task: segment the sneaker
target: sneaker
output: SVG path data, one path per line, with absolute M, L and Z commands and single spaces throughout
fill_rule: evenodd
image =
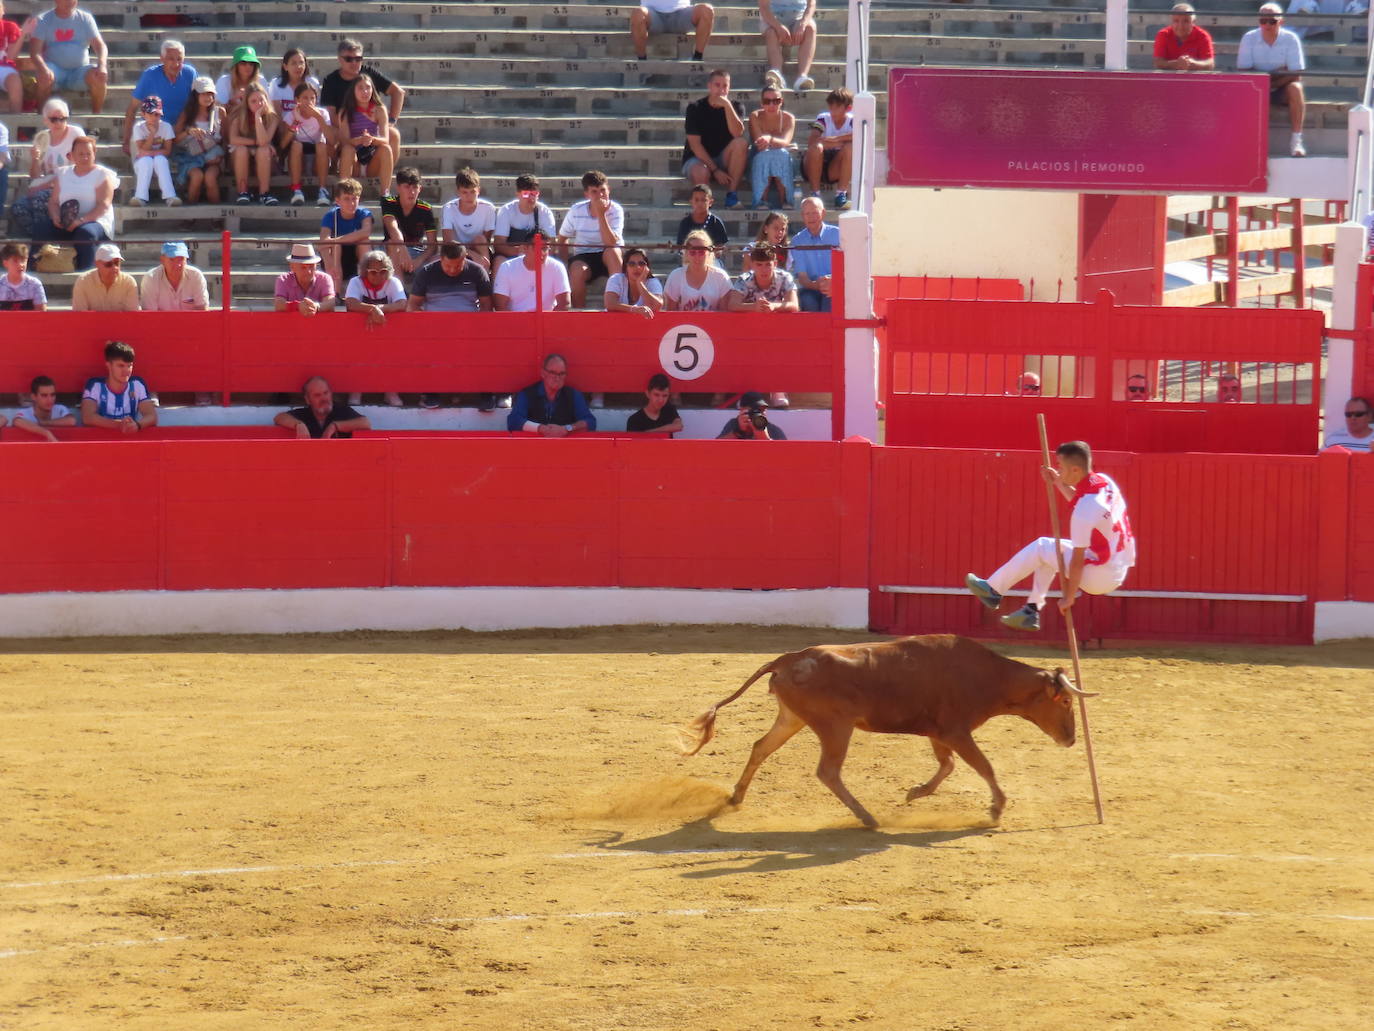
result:
M 260 203 L 265 206 L 274 206 L 280 203 L 278 199 L 273 195 L 269 193 L 261 195 Z
M 785 82 L 780 70 L 770 69 L 765 72 L 763 87 L 770 87 L 780 92 L 785 88 Z
M 489 412 L 494 411 L 497 405 L 497 397 L 492 392 L 478 395 L 477 404 L 479 412 Z
M 298 188 L 293 191 L 290 200 L 291 205 L 298 206 L 305 204 L 305 199 L 303 191 Z
M 440 408 L 441 402 L 437 395 L 421 394 L 420 396 L 419 405 L 422 409 L 431 410 Z
M 403 402 L 401 396 L 395 392 L 387 392 L 385 395 L 385 403 L 389 406 L 395 408 L 403 407 Z
M 1024 607 L 1002 617 L 1001 622 L 1009 628 L 1030 632 L 1040 630 L 1040 623 L 1038 609 L 1034 606 L 1028 604 Z
M 850 206 L 848 195 L 846 191 L 838 191 L 835 196 L 834 200 L 836 209 L 841 210 L 848 210 Z
M 815 87 L 815 80 L 808 75 L 799 75 L 792 86 L 795 93 L 802 93 Z M 781 83 L 779 83 L 777 88 L 781 89 Z
M 236 196 L 235 204 L 242 205 L 251 203 L 251 198 L 249 192 L 241 192 Z
M 776 409 L 785 410 L 790 407 L 790 400 L 785 393 L 775 392 L 770 395 L 769 406 Z
M 131 206 L 138 207 L 142 207 L 147 203 L 147 199 L 135 196 L 131 198 L 129 202 Z
M 724 203 L 725 208 L 729 209 L 737 207 L 740 203 L 738 195 L 736 191 L 731 190 L 726 193 Z
M 172 207 L 182 206 L 183 200 L 178 196 L 173 195 L 166 200 L 167 206 Z
M 978 577 L 972 573 L 968 573 L 965 581 L 967 588 L 988 608 L 995 611 L 1000 605 L 1003 597 L 992 588 L 988 582 Z
M 317 206 L 325 206 L 327 207 L 332 205 L 332 199 L 327 188 L 321 186 L 318 191 L 317 200 L 316 202 Z
M 1293 133 L 1291 137 L 1290 146 L 1290 154 L 1294 157 L 1305 157 L 1307 152 L 1303 140 L 1302 133 Z

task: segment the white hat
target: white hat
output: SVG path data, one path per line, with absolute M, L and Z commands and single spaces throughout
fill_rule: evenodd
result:
M 312 245 L 308 243 L 293 244 L 288 261 L 294 263 L 317 264 L 320 259 Z
M 118 259 L 122 260 L 122 254 L 118 246 L 113 243 L 104 243 L 99 246 L 95 253 L 95 260 L 98 262 L 106 262 Z

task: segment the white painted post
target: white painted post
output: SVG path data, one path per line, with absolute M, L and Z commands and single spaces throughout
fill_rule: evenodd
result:
M 865 90 L 856 94 L 851 114 L 854 135 L 853 139 L 854 155 L 852 165 L 850 198 L 854 209 L 870 214 L 873 210 L 874 191 L 876 184 L 876 134 L 877 128 L 876 99 L 873 93 Z
M 1374 135 L 1374 111 L 1361 103 L 1349 109 L 1347 135 L 1348 173 L 1350 180 L 1350 204 L 1349 219 L 1360 223 L 1372 208 L 1370 195 L 1372 178 L 1371 157 L 1374 152 L 1371 148 Z
M 1105 45 L 1105 70 L 1127 70 L 1127 0 L 1108 0 L 1106 10 Z
M 844 436 L 861 436 L 877 442 L 877 344 L 875 331 L 867 327 L 852 327 L 845 330 L 844 363 Z M 838 221 L 844 259 L 845 289 L 842 301 L 844 317 L 848 319 L 872 318 L 871 227 L 869 216 L 860 210 L 840 213 Z
M 1365 252 L 1365 229 L 1361 223 L 1347 222 L 1337 227 L 1334 254 L 1334 280 L 1332 290 L 1331 328 L 1335 330 L 1354 330 L 1356 314 L 1358 265 Z M 1347 339 L 1329 338 L 1327 368 L 1322 406 L 1327 430 L 1344 427 L 1343 412 L 1344 405 L 1353 392 L 1354 374 L 1353 341 Z
M 869 89 L 871 84 L 867 83 L 869 32 L 868 0 L 849 0 L 846 45 L 846 58 L 845 85 L 857 95 Z

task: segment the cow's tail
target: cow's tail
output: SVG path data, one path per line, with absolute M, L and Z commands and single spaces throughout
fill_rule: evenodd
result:
M 679 747 L 684 755 L 694 755 L 714 737 L 714 726 L 718 709 L 738 699 L 746 690 L 767 673 L 773 672 L 779 660 L 775 659 L 761 667 L 732 694 L 709 708 L 691 722 L 679 736 Z

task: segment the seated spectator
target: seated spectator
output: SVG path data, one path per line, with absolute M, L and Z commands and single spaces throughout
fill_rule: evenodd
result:
M 68 105 L 59 98 L 51 98 L 43 106 L 42 113 L 45 127 L 36 134 L 29 151 L 29 182 L 26 191 L 13 201 L 10 216 L 10 233 L 14 236 L 16 227 L 31 238 L 37 239 L 36 227 L 46 222 L 47 203 L 59 169 L 73 162 L 70 152 L 76 140 L 85 136 L 85 129 L 70 121 Z
M 113 227 L 113 195 L 118 177 L 112 169 L 95 163 L 96 140 L 84 135 L 72 144 L 70 152 L 72 164 L 59 168 L 47 200 L 46 217 L 34 217 L 34 241 L 72 240 L 76 249 L 75 269 L 82 272 L 92 266 L 97 244 L 109 240 Z
M 785 56 L 784 48 L 797 47 L 797 73 L 792 89 L 799 94 L 814 87 L 815 83 L 809 74 L 816 48 L 815 0 L 760 0 L 759 10 L 768 63 L 764 81 L 781 91 L 785 84 L 782 73 Z
M 76 425 L 76 417 L 67 406 L 56 403 L 57 391 L 54 381 L 49 377 L 41 375 L 34 378 L 31 383 L 31 405 L 17 412 L 13 424 L 15 428 L 34 434 L 50 442 L 57 442 L 57 437 L 50 431 L 52 426 L 71 427 Z
M 710 237 L 703 231 L 694 231 L 688 235 L 683 250 L 684 264 L 670 272 L 664 288 L 664 309 L 668 311 L 697 312 L 721 310 L 732 288 L 730 278 L 714 261 Z
M 1287 14 L 1299 15 L 1312 14 L 1338 15 L 1343 14 L 1361 14 L 1368 11 L 1368 0 L 1291 0 L 1287 9 Z M 1291 30 L 1301 39 L 1305 39 L 1309 36 L 1322 34 L 1333 35 L 1333 29 L 1325 25 L 1298 27 Z
M 1270 105 L 1288 104 L 1291 128 L 1290 153 L 1294 158 L 1307 156 L 1302 133 L 1305 108 L 1305 98 L 1300 76 L 1305 66 L 1301 41 L 1293 32 L 1282 28 L 1283 16 L 1281 6 L 1273 2 L 1263 4 L 1259 9 L 1259 28 L 1248 31 L 1241 39 L 1237 60 L 1237 70 L 1269 73 L 1270 79 Z
M 671 402 L 670 382 L 666 375 L 657 373 L 650 377 L 645 392 L 647 403 L 639 410 L 628 417 L 626 428 L 627 432 L 654 433 L 665 434 L 670 437 L 683 430 L 683 422 L 676 408 Z
M 278 277 L 274 290 L 274 311 L 281 312 L 293 309 L 306 316 L 311 316 L 319 312 L 332 312 L 337 304 L 333 280 L 328 274 L 319 269 L 319 258 L 311 244 L 294 244 L 288 259 L 290 271 Z
M 103 377 L 93 377 L 86 382 L 81 403 L 82 426 L 118 429 L 127 434 L 154 427 L 158 421 L 157 406 L 145 381 L 133 375 L 135 351 L 128 343 L 112 341 L 103 349 L 108 373 Z
M 1212 70 L 1216 67 L 1212 37 L 1206 30 L 1196 25 L 1195 8 L 1189 3 L 1175 3 L 1171 9 L 1170 26 L 1159 30 L 1155 38 L 1153 53 L 1154 68 L 1158 70 L 1176 70 L 1189 71 Z
M 730 100 L 730 74 L 722 69 L 715 69 L 708 75 L 708 94 L 687 106 L 685 116 L 686 143 L 682 155 L 682 173 L 692 185 L 716 183 L 726 189 L 725 208 L 733 208 L 739 204 L 737 190 L 745 170 L 748 154 L 743 109 L 739 102 Z
M 158 267 L 151 270 L 144 276 L 140 288 L 141 307 L 145 311 L 205 311 L 209 306 L 207 283 L 201 270 L 188 264 L 189 251 L 184 241 L 165 242 L 161 247 Z
M 419 199 L 421 188 L 421 175 L 415 167 L 403 167 L 395 173 L 396 193 L 383 198 L 381 205 L 385 240 L 395 268 L 404 276 L 409 276 L 434 259 L 438 249 L 436 221 L 431 204 Z
M 521 259 L 504 261 L 497 270 L 492 286 L 495 311 L 529 312 L 538 309 L 545 311 L 570 311 L 570 288 L 567 270 L 561 262 L 546 253 L 544 257 L 541 271 L 542 295 L 536 302 L 536 270 L 539 266 L 536 258 L 537 242 L 532 239 L 519 244 Z
M 775 211 L 766 216 L 759 229 L 754 240 L 743 247 L 743 264 L 742 271 L 746 273 L 752 270 L 752 252 L 756 247 L 766 244 L 772 247 L 777 258 L 778 267 L 791 269 L 792 262 L 787 233 L 789 222 L 787 214 L 780 211 Z
M 143 103 L 157 97 L 169 122 L 173 122 L 187 106 L 197 74 L 195 67 L 185 62 L 185 46 L 175 39 L 164 39 L 160 47 L 160 63 L 149 66 L 142 72 L 133 90 L 131 99 L 124 118 L 122 132 L 122 150 L 132 157 L 136 151 L 133 145 L 133 131 L 139 119 Z
M 278 75 L 269 80 L 267 87 L 269 98 L 282 119 L 275 142 L 281 159 L 289 160 L 292 140 L 298 138 L 305 142 L 323 142 L 325 146 L 304 148 L 322 160 L 327 171 L 331 151 L 329 143 L 329 112 L 319 108 L 320 80 L 313 74 L 306 51 L 299 47 L 291 47 L 283 52 Z M 304 120 L 292 118 L 298 102 L 298 93 L 308 86 L 311 93 L 310 103 L 313 113 Z M 320 128 L 320 136 L 314 136 L 311 129 Z M 303 127 L 302 135 L 298 136 L 294 130 Z M 324 187 L 324 176 L 320 175 L 320 186 Z M 326 192 L 323 203 L 329 199 Z
M 377 97 L 386 97 L 388 122 L 387 136 L 394 164 L 399 162 L 401 138 L 397 126 L 405 100 L 405 90 L 364 61 L 362 44 L 346 37 L 338 45 L 338 68 L 327 76 L 322 83 L 320 100 L 322 105 L 329 110 L 334 124 L 340 136 L 335 145 L 342 144 L 342 132 L 348 124 L 339 117 L 345 97 L 352 88 L 350 84 L 360 76 L 371 78 Z
M 108 49 L 91 14 L 77 9 L 77 0 L 54 0 L 54 8 L 39 15 L 31 30 L 29 52 L 34 65 L 36 80 L 36 103 L 43 106 L 54 89 L 65 92 L 86 88 L 90 94 L 93 114 L 101 114 L 108 84 Z M 90 59 L 92 50 L 96 60 Z
M 23 109 L 23 79 L 16 65 L 23 33 L 20 26 L 15 22 L 4 19 L 5 10 L 4 1 L 0 0 L 0 90 L 4 91 L 7 99 L 9 113 L 20 114 Z M 0 192 L 0 210 L 3 210 L 3 192 Z
M 179 206 L 182 202 L 175 192 L 169 159 L 175 135 L 172 126 L 163 121 L 161 100 L 155 95 L 142 102 L 143 120 L 133 128 L 133 165 L 136 179 L 135 194 L 131 201 L 133 206 L 142 206 L 150 203 L 150 189 L 152 178 L 156 176 L 161 197 L 167 206 Z
M 1135 373 L 1127 376 L 1126 387 L 1126 400 L 1131 401 L 1145 401 L 1149 399 L 1149 390 L 1148 379 L 1143 373 Z
M 498 268 L 502 261 L 520 256 L 519 245 L 537 233 L 543 236 L 546 244 L 556 237 L 556 223 L 551 209 L 540 201 L 540 182 L 534 174 L 524 173 L 516 178 L 516 197 L 496 211 L 493 241 L 494 255 L 493 266 Z
M 335 401 L 329 384 L 322 376 L 314 376 L 304 384 L 303 391 L 305 406 L 277 414 L 273 424 L 293 431 L 298 439 L 350 439 L 354 432 L 371 429 L 370 420 L 347 404 Z
M 216 100 L 233 117 L 238 113 L 238 109 L 245 103 L 249 90 L 260 89 L 266 94 L 269 86 L 261 73 L 261 63 L 253 46 L 242 45 L 235 48 L 229 69 L 216 82 Z
M 561 354 L 551 353 L 542 362 L 541 379 L 515 394 L 513 406 L 507 420 L 510 432 L 522 431 L 548 437 L 565 437 L 575 433 L 596 430 L 596 421 L 582 393 L 567 385 L 567 362 Z M 509 261 L 503 268 L 515 264 Z
M 735 312 L 750 311 L 763 313 L 799 311 L 796 282 L 790 272 L 777 268 L 777 255 L 769 244 L 755 246 L 751 253 L 751 270 L 736 279 L 726 301 L 726 309 Z
M 819 198 L 822 185 L 836 185 L 835 205 L 838 210 L 846 210 L 849 206 L 848 192 L 850 185 L 853 149 L 852 91 L 843 87 L 832 91 L 826 98 L 827 111 L 821 113 L 812 124 L 804 164 L 804 174 L 810 186 L 812 198 Z
M 334 186 L 335 206 L 330 208 L 322 217 L 319 236 L 325 269 L 333 277 L 336 293 L 356 274 L 359 258 L 370 249 L 370 238 L 374 223 L 372 210 L 359 206 L 363 188 L 358 179 L 342 178 Z
M 467 259 L 465 246 L 460 243 L 447 242 L 439 245 L 439 257 L 419 269 L 415 276 L 407 306 L 408 311 L 451 312 L 493 311 L 492 283 L 485 270 L 475 262 Z
M 279 120 L 263 87 L 255 83 L 248 85 L 243 103 L 228 111 L 226 131 L 237 192 L 236 204 L 260 203 L 264 205 L 275 205 L 280 202 L 271 192 L 270 183 L 275 153 L 274 142 Z M 253 193 L 248 192 L 250 160 L 256 173 L 257 191 Z
M 752 185 L 756 209 L 764 210 L 770 207 L 767 197 L 769 189 L 775 184 L 782 208 L 791 208 L 794 177 L 792 160 L 796 118 L 784 108 L 784 99 L 780 89 L 768 83 L 761 91 L 761 106 L 749 115 L 749 131 L 753 141 L 754 153 L 751 169 Z
M 1216 390 L 1218 403 L 1238 403 L 1242 401 L 1242 385 L 1238 376 L 1233 373 L 1224 373 L 1218 377 Z
M 380 186 L 379 195 L 384 196 L 391 192 L 395 157 L 389 145 L 389 116 L 385 105 L 378 97 L 372 79 L 367 76 L 359 76 L 345 95 L 339 109 L 338 133 L 339 137 L 339 173 L 345 177 L 369 175 L 378 179 Z
M 1018 392 L 1024 396 L 1040 396 L 1042 389 L 1041 378 L 1036 372 L 1023 372 L 1019 379 Z
M 443 242 L 457 242 L 465 245 L 468 260 L 475 262 L 490 274 L 491 270 L 491 254 L 490 247 L 496 219 L 496 208 L 490 201 L 480 197 L 480 177 L 472 168 L 463 168 L 455 174 L 456 198 L 444 204 L 441 212 L 440 229 Z
M 604 294 L 604 307 L 607 312 L 623 312 L 637 314 L 650 319 L 663 307 L 663 285 L 652 273 L 647 253 L 639 248 L 631 248 L 624 256 L 624 270 L 609 277 Z
M 581 176 L 585 199 L 572 205 L 559 228 L 558 243 L 561 257 L 568 263 L 572 307 L 580 309 L 586 306 L 587 285 L 594 280 L 621 272 L 624 218 L 623 208 L 610 198 L 610 187 L 606 176 L 601 171 L 591 170 Z
M 177 118 L 174 127 L 174 145 L 171 157 L 174 184 L 185 192 L 185 200 L 191 204 L 199 203 L 203 194 L 209 204 L 219 204 L 221 199 L 220 184 L 224 156 L 225 110 L 217 103 L 212 80 L 202 75 L 194 80 L 189 100 Z
M 305 156 L 311 154 L 318 187 L 316 203 L 321 206 L 330 205 L 330 195 L 326 184 L 331 151 L 331 125 L 328 110 L 318 106 L 318 88 L 310 80 L 297 85 L 291 110 L 283 116 L 282 131 L 290 134 L 286 148 L 288 168 L 292 183 L 291 205 L 302 205 L 306 202 L 303 189 Z
M 694 3 L 690 0 L 643 0 L 643 6 L 632 8 L 630 14 L 630 30 L 637 60 L 647 60 L 648 35 L 680 35 L 694 34 L 694 50 L 691 60 L 701 62 L 711 36 L 714 19 L 714 8 L 708 3 Z
M 839 226 L 824 224 L 824 204 L 819 197 L 808 197 L 802 203 L 801 210 L 804 226 L 791 240 L 792 248 L 789 257 L 790 265 L 799 285 L 799 299 L 801 310 L 809 312 L 831 312 L 832 251 L 840 246 Z
M 29 250 L 26 244 L 11 242 L 0 247 L 0 262 L 5 270 L 5 275 L 0 278 L 0 311 L 44 311 L 47 305 L 45 290 L 40 280 L 26 272 Z
M 739 408 L 737 415 L 726 422 L 716 439 L 767 440 L 786 440 L 786 434 L 782 430 L 767 419 L 766 412 L 769 406 L 768 401 L 761 392 L 747 392 L 742 394 L 738 402 Z
M 1374 424 L 1371 420 L 1374 415 L 1369 399 L 1361 396 L 1354 396 L 1344 406 L 1345 427 L 1341 430 L 1334 430 L 1328 434 L 1323 447 L 1341 447 L 1354 451 L 1374 452 Z
M 721 219 L 709 211 L 714 200 L 710 187 L 704 184 L 698 184 L 692 188 L 690 195 L 691 211 L 680 220 L 675 243 L 681 247 L 690 233 L 697 230 L 706 232 L 715 246 L 721 249 L 728 244 L 728 230 Z
M 72 289 L 71 311 L 127 312 L 140 310 L 138 286 L 133 277 L 122 271 L 123 258 L 120 250 L 114 243 L 104 243 L 98 248 L 95 255 L 95 267 L 78 278 Z

